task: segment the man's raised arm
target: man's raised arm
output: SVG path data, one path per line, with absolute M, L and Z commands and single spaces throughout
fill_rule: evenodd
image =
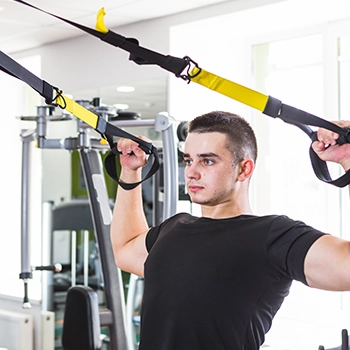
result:
M 119 186 L 118 188 L 111 226 L 111 240 L 116 262 L 119 268 L 123 270 L 137 275 L 143 277 L 144 271 L 143 265 L 148 253 L 145 244 L 145 238 L 149 228 L 146 219 L 143 208 L 141 185 L 131 190 L 125 190 Z M 121 153 L 120 157 L 120 161 L 122 168 L 120 176 L 120 181 L 127 183 L 133 183 L 141 180 L 141 175 L 142 167 L 147 164 L 147 157 L 143 150 L 139 148 L 137 143 L 128 139 L 120 139 L 118 143 L 118 149 Z
M 305 259 L 305 273 L 308 283 L 312 287 L 322 289 L 338 291 L 350 291 L 350 241 L 329 235 L 325 235 L 317 240 L 311 247 Z M 350 170 L 350 144 L 337 145 L 336 141 L 339 135 L 326 129 L 318 129 L 318 141 L 315 141 L 312 146 L 314 150 L 322 160 L 334 162 L 340 164 L 346 172 Z M 342 127 L 350 127 L 350 121 L 337 121 L 336 124 Z

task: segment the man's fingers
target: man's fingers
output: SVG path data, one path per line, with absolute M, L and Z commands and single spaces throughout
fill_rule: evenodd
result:
M 324 142 L 320 141 L 316 141 L 314 142 L 313 142 L 312 146 L 315 152 L 318 153 L 316 152 L 321 152 L 325 150 L 326 146 Z
M 120 152 L 124 155 L 128 155 L 133 153 L 136 148 L 138 148 L 138 144 L 136 142 L 129 139 L 121 138 L 118 142 L 118 143 L 117 147 L 119 152 Z

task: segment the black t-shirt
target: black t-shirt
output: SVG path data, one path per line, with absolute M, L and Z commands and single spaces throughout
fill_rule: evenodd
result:
M 165 221 L 159 226 L 150 229 L 145 240 L 149 255 L 145 263 L 145 287 L 142 305 L 140 350 L 251 350 L 258 349 L 263 342 L 265 333 L 269 330 L 273 318 L 288 293 L 293 279 L 306 283 L 304 272 L 304 259 L 310 247 L 323 233 L 301 222 L 292 220 L 284 216 L 267 216 L 261 217 L 246 215 L 225 219 L 197 218 L 183 212 Z

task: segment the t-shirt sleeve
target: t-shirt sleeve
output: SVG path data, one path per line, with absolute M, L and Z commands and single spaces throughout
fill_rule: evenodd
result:
M 156 241 L 159 235 L 160 230 L 160 226 L 154 226 L 156 227 L 151 227 L 148 232 L 146 236 L 146 248 L 149 253 L 152 247 Z
M 161 225 L 155 226 L 150 228 L 146 236 L 146 248 L 149 253 L 152 247 L 155 243 L 159 236 L 161 231 L 167 226 L 172 225 L 178 221 L 181 216 L 180 214 L 177 214 L 167 219 L 160 224 Z
M 278 216 L 273 222 L 269 234 L 267 249 L 268 257 L 273 268 L 283 275 L 299 281 L 307 285 L 307 283 L 304 271 L 304 263 L 306 255 L 312 244 L 322 236 L 326 234 L 300 221 L 294 221 L 285 216 Z
M 190 216 L 189 214 L 185 213 L 179 213 L 163 221 L 160 225 L 156 226 L 150 228 L 146 236 L 146 248 L 149 253 L 151 249 L 161 234 L 171 231 L 176 224 L 186 218 Z

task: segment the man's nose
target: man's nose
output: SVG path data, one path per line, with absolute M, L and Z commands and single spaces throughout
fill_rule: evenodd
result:
M 192 163 L 192 164 L 186 167 L 185 174 L 187 178 L 193 178 L 198 179 L 200 176 L 200 172 L 198 170 L 198 165 L 197 165 L 194 163 Z

